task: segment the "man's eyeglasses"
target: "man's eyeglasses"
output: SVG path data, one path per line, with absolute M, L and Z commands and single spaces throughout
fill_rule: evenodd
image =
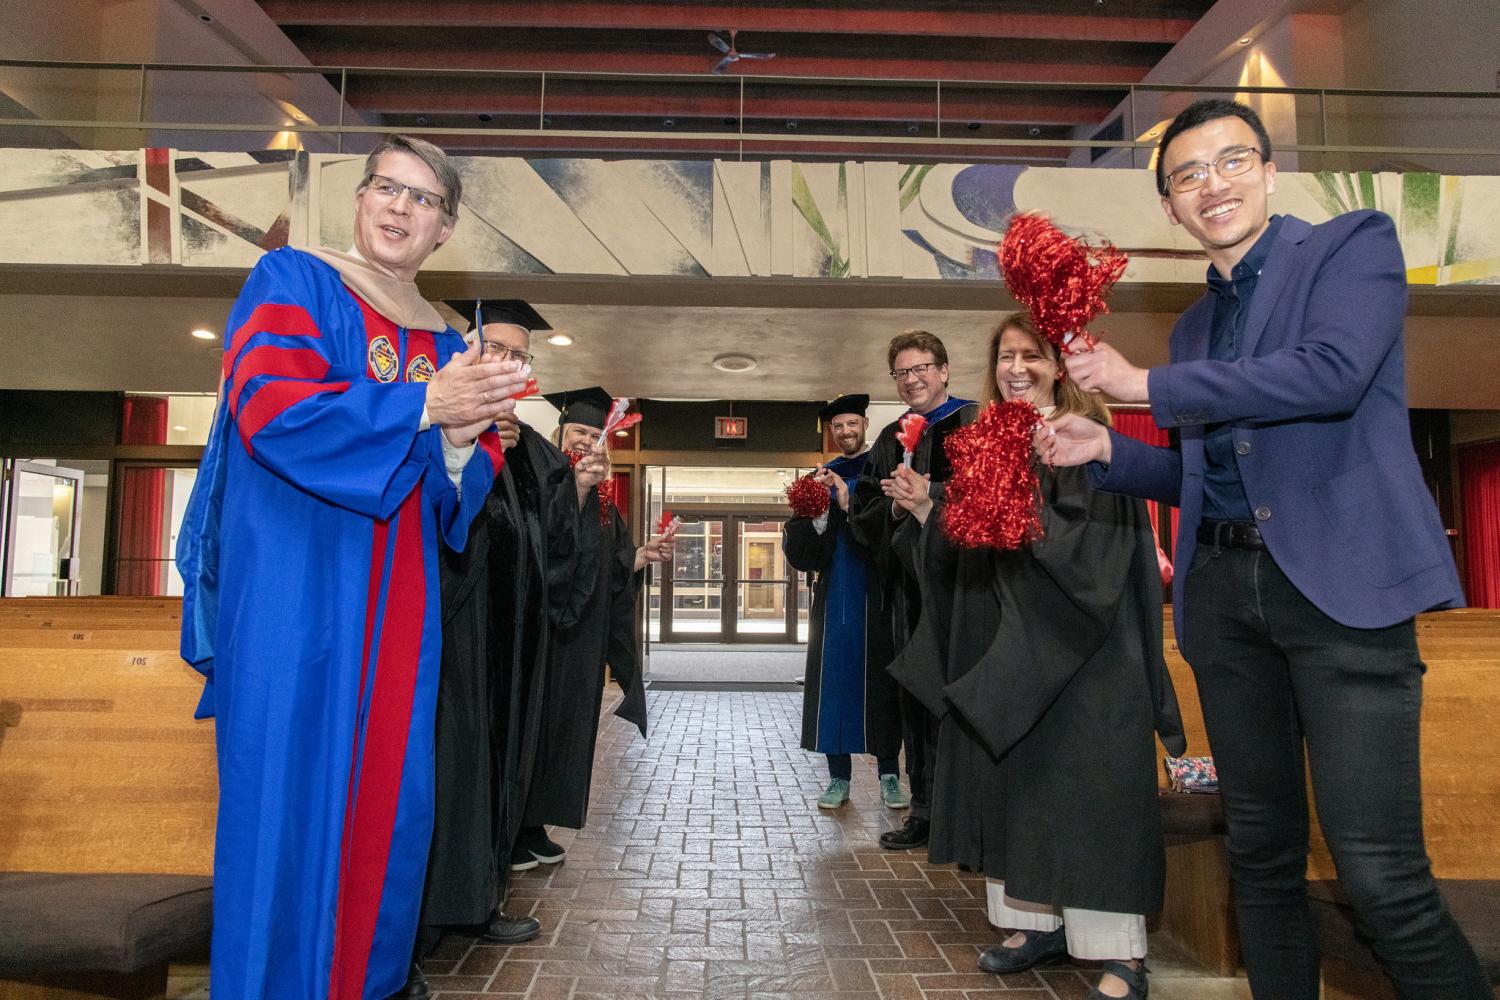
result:
M 1173 192 L 1184 193 L 1198 189 L 1207 182 L 1210 171 L 1216 172 L 1221 178 L 1228 178 L 1248 172 L 1261 157 L 1260 151 L 1249 146 L 1228 151 L 1212 162 L 1197 162 L 1181 165 L 1166 176 L 1167 182 Z
M 422 209 L 447 211 L 447 204 L 444 197 L 422 188 L 404 184 L 382 175 L 372 174 L 366 186 L 367 189 L 394 202 L 404 192 L 409 193 L 412 202 Z
M 481 356 L 488 361 L 503 362 L 513 360 L 519 361 L 526 365 L 530 365 L 534 358 L 533 354 L 507 347 L 501 344 L 485 341 L 482 346 Z
M 889 374 L 897 382 L 903 381 L 910 376 L 921 378 L 929 371 L 940 366 L 936 363 L 924 363 L 905 368 L 891 370 Z

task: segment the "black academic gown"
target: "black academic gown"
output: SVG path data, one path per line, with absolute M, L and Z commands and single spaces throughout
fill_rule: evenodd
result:
M 849 526 L 853 540 L 870 556 L 871 588 L 889 625 L 896 650 L 902 647 L 910 636 L 920 614 L 920 591 L 909 567 L 903 567 L 892 543 L 896 531 L 906 519 L 892 517 L 892 501 L 881 491 L 880 480 L 890 477 L 903 460 L 903 448 L 896 438 L 899 420 L 884 427 L 871 447 L 861 478 L 850 503 Z M 978 403 L 966 403 L 928 427 L 913 453 L 912 467 L 917 473 L 932 475 L 931 496 L 940 497 L 950 470 L 942 444 L 948 435 L 976 417 L 979 409 Z
M 522 424 L 520 442 L 506 452 L 505 463 L 461 553 L 444 550 L 440 578 L 444 632 L 435 739 L 435 823 L 421 920 L 428 927 L 484 923 L 502 898 L 510 871 L 509 856 L 520 826 L 540 736 L 542 692 L 553 653 L 552 630 L 574 623 L 586 595 L 576 584 L 580 576 L 591 576 L 599 560 L 597 520 L 588 521 L 578 509 L 570 465 L 559 450 L 530 427 Z
M 644 737 L 647 727 L 645 696 L 635 631 L 634 610 L 644 573 L 633 570 L 636 548 L 618 508 L 609 507 L 601 527 L 598 565 L 591 578 L 580 582 L 590 593 L 573 626 L 556 631 L 554 652 L 543 698 L 543 726 L 523 826 L 553 825 L 581 829 L 585 823 L 607 664 L 625 695 L 614 714 L 636 725 Z M 596 491 L 584 506 L 581 516 L 599 521 L 599 500 Z
M 897 685 L 886 669 L 894 654 L 889 620 L 881 612 L 878 589 L 872 585 L 868 571 L 857 582 L 838 578 L 839 546 L 845 546 L 844 560 L 858 560 L 868 568 L 869 556 L 854 540 L 848 529 L 848 517 L 836 501 L 830 505 L 825 531 L 818 533 L 811 518 L 792 517 L 785 526 L 782 543 L 788 562 L 798 571 L 815 574 L 810 612 L 808 651 L 806 664 L 801 747 L 807 751 L 829 753 L 869 753 L 881 758 L 895 757 L 901 749 L 901 719 Z M 861 677 L 856 698 L 838 707 L 842 712 L 859 713 L 863 720 L 863 741 L 858 745 L 847 745 L 820 732 L 825 697 L 839 696 L 825 691 L 824 664 L 830 597 L 835 587 L 857 587 L 860 592 L 847 598 L 864 602 Z M 855 685 L 845 684 L 833 687 L 849 692 Z
M 1005 882 L 1007 896 L 1032 903 L 1145 915 L 1161 909 L 1165 856 L 1157 803 L 1155 731 L 1174 755 L 1185 751 L 1181 718 L 1162 654 L 1162 591 L 1151 527 L 1142 501 L 1091 490 L 1084 469 L 1040 470 L 1044 539 L 1014 552 L 957 549 L 943 535 L 941 501 L 923 528 L 910 518 L 895 540 L 918 568 L 924 609 L 921 625 L 891 669 L 940 719 L 929 859 L 935 863 L 956 862 Z

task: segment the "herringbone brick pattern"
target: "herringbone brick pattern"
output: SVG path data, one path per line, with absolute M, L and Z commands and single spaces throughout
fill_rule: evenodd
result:
M 813 802 L 826 780 L 822 759 L 797 748 L 802 698 L 796 693 L 652 692 L 650 740 L 606 713 L 598 748 L 589 823 L 583 831 L 554 830 L 553 837 L 569 848 L 566 862 L 518 874 L 506 910 L 539 917 L 543 936 L 527 945 L 500 948 L 462 936 L 448 936 L 425 967 L 438 1000 L 505 996 L 535 1000 L 594 1000 L 598 998 L 921 1000 L 1081 1000 L 1098 973 L 1071 966 L 998 977 L 977 971 L 977 953 L 999 937 L 986 921 L 982 878 L 926 863 L 925 852 L 893 853 L 879 849 L 876 837 L 904 816 L 880 805 L 870 759 L 857 763 L 852 801 L 838 811 L 819 811 Z M 1243 981 L 1209 979 L 1171 964 L 1168 945 L 1153 940 L 1152 996 L 1158 1000 L 1213 1000 L 1248 997 Z

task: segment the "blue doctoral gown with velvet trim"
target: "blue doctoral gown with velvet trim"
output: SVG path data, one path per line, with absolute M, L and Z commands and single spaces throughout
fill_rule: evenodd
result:
M 446 472 L 439 428 L 420 429 L 427 380 L 464 346 L 459 335 L 398 328 L 347 288 L 333 267 L 289 247 L 262 256 L 229 316 L 218 411 L 179 539 L 176 559 L 185 584 L 182 656 L 208 678 L 198 715 L 215 717 L 220 790 L 215 859 L 211 991 L 235 999 L 383 998 L 403 985 L 412 952 L 433 815 L 433 733 L 441 635 L 436 554 L 441 541 L 459 549 L 503 459 L 493 431 L 482 437 L 457 490 Z
M 827 754 L 871 753 L 879 757 L 894 757 L 900 750 L 901 731 L 897 685 L 885 669 L 895 652 L 870 586 L 868 558 L 847 529 L 847 517 L 833 497 L 824 531 L 818 532 L 811 518 L 793 517 L 783 533 L 783 548 L 790 564 L 799 571 L 817 573 L 810 612 L 807 666 L 804 681 L 802 749 Z M 825 466 L 844 480 L 852 497 L 868 459 L 868 451 L 852 458 L 839 456 Z

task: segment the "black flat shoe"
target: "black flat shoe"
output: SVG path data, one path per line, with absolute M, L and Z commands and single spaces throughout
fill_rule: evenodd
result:
M 893 850 L 906 850 L 923 846 L 928 843 L 930 828 L 929 820 L 923 818 L 908 816 L 901 828 L 884 832 L 878 837 L 881 848 Z
M 503 944 L 518 944 L 534 939 L 539 935 L 541 925 L 537 919 L 527 916 L 514 917 L 497 910 L 486 924 L 480 936 L 484 941 Z
M 1143 959 L 1138 968 L 1133 969 L 1126 963 L 1115 961 L 1105 961 L 1102 965 L 1102 973 L 1115 975 L 1127 984 L 1128 991 L 1123 998 L 1112 997 L 1100 991 L 1096 985 L 1087 996 L 1086 1000 L 1147 1000 L 1149 989 L 1146 964 Z
M 1046 932 L 1031 930 L 1020 931 L 1025 938 L 1024 943 L 1016 947 L 997 945 L 986 949 L 979 958 L 978 965 L 984 971 L 996 974 L 1003 974 L 1019 972 L 1040 964 L 1049 964 L 1064 960 L 1068 957 L 1065 928 L 1059 927 L 1056 931 Z
M 392 995 L 388 1000 L 427 1000 L 431 995 L 429 985 L 418 962 L 413 961 L 410 966 L 408 979 L 402 988 Z

